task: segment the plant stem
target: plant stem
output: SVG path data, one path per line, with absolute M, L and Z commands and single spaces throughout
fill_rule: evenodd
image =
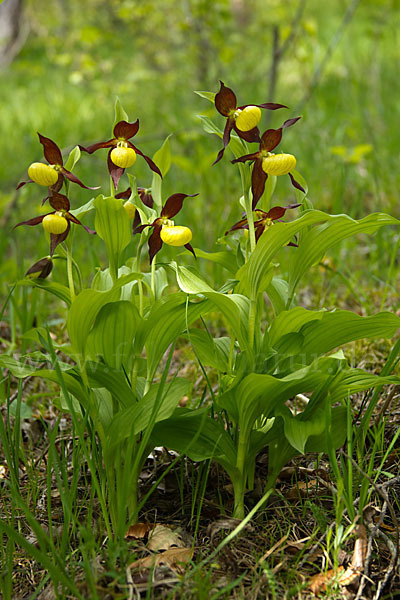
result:
M 151 288 L 153 295 L 155 301 L 156 294 L 155 285 L 155 271 L 156 259 L 156 255 L 153 259 L 151 266 Z
M 67 245 L 67 273 L 69 288 L 70 290 L 71 302 L 73 302 L 76 296 L 75 291 L 73 276 L 73 266 L 72 253 L 71 249 L 69 245 Z
M 243 431 L 239 431 L 238 447 L 237 452 L 237 460 L 236 465 L 239 475 L 236 480 L 232 481 L 234 489 L 234 501 L 233 518 L 242 519 L 244 518 L 244 500 L 246 477 L 246 458 L 248 447 L 248 437 L 243 435 Z
M 249 334 L 249 342 L 252 346 L 254 343 L 255 325 L 256 321 L 257 309 L 257 300 L 252 298 L 251 300 L 250 298 L 249 320 L 248 332 Z
M 249 232 L 250 248 L 251 254 L 254 250 L 256 245 L 255 234 L 254 222 L 252 206 L 252 200 L 250 197 L 249 190 L 244 191 L 245 197 L 246 215 L 248 224 Z

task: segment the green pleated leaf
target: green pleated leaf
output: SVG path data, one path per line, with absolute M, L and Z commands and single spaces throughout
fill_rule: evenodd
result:
M 344 361 L 335 357 L 325 357 L 316 361 L 308 367 L 296 371 L 284 377 L 280 378 L 267 374 L 260 374 L 252 373 L 244 377 L 239 384 L 220 398 L 219 402 L 224 409 L 225 405 L 228 410 L 235 410 L 240 428 L 244 436 L 249 435 L 254 423 L 260 416 L 269 417 L 274 416 L 274 411 L 280 407 L 285 401 L 299 393 L 306 393 L 321 386 L 336 372 L 342 368 Z
M 100 238 L 105 242 L 110 261 L 117 270 L 122 252 L 132 239 L 131 222 L 123 206 L 123 200 L 112 197 L 106 197 L 100 195 L 95 199 L 94 204 L 96 209 L 95 226 L 96 231 Z
M 273 277 L 268 285 L 266 289 L 268 297 L 270 301 L 274 311 L 275 315 L 279 315 L 279 313 L 286 309 L 288 300 L 288 284 L 285 280 L 275 277 Z
M 187 327 L 203 314 L 210 310 L 210 304 L 206 301 L 194 303 L 189 302 L 186 306 L 186 296 L 180 293 L 176 294 L 172 294 L 165 298 L 162 298 L 154 304 L 149 313 L 140 335 L 137 338 L 135 345 L 136 353 L 140 353 L 142 344 L 145 344 L 148 361 L 148 373 L 150 378 L 152 378 L 159 362 L 169 345 L 185 332 Z
M 196 355 L 203 366 L 209 366 L 215 368 L 220 372 L 224 372 L 228 371 L 228 363 L 231 340 L 227 337 L 215 339 L 212 338 L 208 332 L 200 329 L 191 329 L 190 332 L 189 340 L 192 345 Z
M 196 275 L 189 270 L 185 267 L 179 266 L 175 263 L 171 263 L 174 268 L 176 272 L 177 282 L 179 286 L 182 291 L 188 294 L 201 294 L 205 292 L 212 292 L 214 291 L 200 276 Z
M 71 305 L 67 321 L 67 327 L 72 347 L 80 354 L 84 356 L 87 339 L 97 314 L 105 304 L 119 300 L 121 287 L 136 279 L 141 279 L 144 275 L 137 273 L 132 273 L 118 279 L 113 288 L 107 291 L 99 291 L 92 289 L 83 290 L 75 299 Z
M 43 289 L 65 302 L 69 307 L 71 303 L 70 292 L 69 288 L 59 283 L 55 282 L 51 282 L 47 280 L 43 279 L 30 279 L 26 278 L 19 281 L 17 285 L 30 286 L 34 286 L 38 288 Z
M 122 105 L 118 97 L 116 97 L 115 106 L 115 117 L 113 125 L 113 130 L 117 123 L 121 121 L 125 121 L 129 122 L 129 118 Z M 112 130 L 112 134 L 113 136 L 113 132 Z
M 321 320 L 312 322 L 305 326 L 302 330 L 304 341 L 302 351 L 308 355 L 320 355 L 346 343 L 360 339 L 389 338 L 395 335 L 400 326 L 400 318 L 393 313 L 385 312 L 366 317 L 361 316 L 348 311 L 325 312 Z
M 95 206 L 95 198 L 93 198 L 90 200 L 85 204 L 75 209 L 69 211 L 75 216 L 80 219 L 85 216 L 88 212 L 94 210 Z
M 304 273 L 323 256 L 328 248 L 342 240 L 358 233 L 374 233 L 380 226 L 399 224 L 398 220 L 383 213 L 375 213 L 357 221 L 345 215 L 329 215 L 320 211 L 310 210 L 304 213 L 297 219 L 288 223 L 277 223 L 261 235 L 256 247 L 248 262 L 239 270 L 236 276 L 240 281 L 239 292 L 243 291 L 253 297 L 264 291 L 265 275 L 276 253 L 290 241 L 294 235 L 307 229 L 307 234 L 302 241 L 299 248 L 294 249 L 290 248 L 292 255 L 289 283 L 289 297 L 291 296 Z
M 282 311 L 274 321 L 269 331 L 269 344 L 282 355 L 294 355 L 293 348 L 290 348 L 290 341 L 296 339 L 296 351 L 301 352 L 298 362 L 308 363 L 315 358 L 349 342 L 365 338 L 371 339 L 378 338 L 392 338 L 400 327 L 400 318 L 393 313 L 385 312 L 370 316 L 363 317 L 349 311 L 339 310 L 330 312 L 324 311 L 310 311 L 301 307 L 297 307 L 288 311 Z
M 86 347 L 86 353 L 96 358 L 101 356 L 106 364 L 114 368 L 119 369 L 123 365 L 127 367 L 129 359 L 132 354 L 133 341 L 138 324 L 141 319 L 136 307 L 130 302 L 126 301 L 119 301 L 109 303 L 103 306 L 98 313 L 94 324 L 89 334 Z
M 68 158 L 64 166 L 68 171 L 72 171 L 75 166 L 79 160 L 81 156 L 81 152 L 79 146 L 76 146 L 70 153 Z
M 215 92 L 201 91 L 194 91 L 194 93 L 203 98 L 208 100 L 214 104 L 215 102 L 215 98 L 216 94 Z
M 228 251 L 221 251 L 210 253 L 206 252 L 198 248 L 194 248 L 197 258 L 202 258 L 220 265 L 227 269 L 230 273 L 235 274 L 238 267 L 236 258 L 232 252 Z
M 159 150 L 157 150 L 153 156 L 153 160 L 160 170 L 164 178 L 168 172 L 170 168 L 171 164 L 171 153 L 169 139 L 171 136 L 169 135 L 165 140 Z
M 93 361 L 88 361 L 85 366 L 91 387 L 106 388 L 111 394 L 117 407 L 122 407 L 127 408 L 134 404 L 136 400 L 135 390 L 132 390 L 127 381 L 124 371 L 114 369 L 102 363 Z
M 347 408 L 343 406 L 331 408 L 331 425 L 328 438 L 326 430 L 324 428 L 319 435 L 311 435 L 307 440 L 305 446 L 305 452 L 323 452 L 327 453 L 329 450 L 329 446 L 332 445 L 335 450 L 342 446 L 345 442 L 347 433 Z
M 307 418 L 302 414 L 293 416 L 287 407 L 282 407 L 279 413 L 282 417 L 284 421 L 284 429 L 285 435 L 290 444 L 300 453 L 304 453 L 306 443 L 311 436 L 319 436 L 324 432 L 326 420 L 324 406 L 321 406 L 316 410 Z
M 236 450 L 232 440 L 221 424 L 209 418 L 205 410 L 194 411 L 182 409 L 178 409 L 170 418 L 155 425 L 151 438 L 155 446 L 163 445 L 189 457 L 195 461 L 202 461 L 210 458 L 222 465 L 231 477 L 236 474 Z
M 307 271 L 323 257 L 327 249 L 347 238 L 360 233 L 374 234 L 380 227 L 390 225 L 398 225 L 400 221 L 384 213 L 374 213 L 362 219 L 357 221 L 345 215 L 332 215 L 326 220 L 327 222 L 311 229 L 304 238 L 299 246 L 292 255 L 289 278 L 289 296 L 293 293 L 302 277 Z M 315 212 L 305 213 L 304 217 Z
M 242 350 L 246 350 L 250 358 L 253 356 L 253 349 L 248 339 L 248 329 L 250 300 L 244 296 L 236 294 L 224 294 L 214 291 L 206 282 L 186 268 L 174 264 L 176 272 L 178 284 L 182 291 L 189 294 L 200 294 L 207 298 L 219 309 L 234 331 Z
M 165 420 L 173 413 L 182 397 L 189 394 L 191 386 L 190 382 L 184 379 L 177 378 L 165 386 L 160 400 L 158 396 L 160 384 L 153 384 L 149 392 L 146 394 L 137 402 L 116 414 L 107 432 L 108 444 L 112 446 L 117 443 L 132 435 L 136 435 L 147 428 L 150 424 Z M 158 404 L 158 410 L 155 408 Z

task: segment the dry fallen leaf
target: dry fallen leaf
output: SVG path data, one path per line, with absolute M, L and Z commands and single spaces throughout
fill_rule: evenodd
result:
M 137 523 L 135 524 L 130 526 L 126 534 L 125 533 L 125 538 L 129 538 L 140 539 L 144 538 L 147 534 L 153 527 L 154 526 L 148 523 Z
M 147 546 L 149 549 L 154 551 L 167 550 L 174 546 L 180 548 L 184 547 L 183 540 L 178 532 L 173 530 L 167 526 L 160 524 L 154 525 L 154 527 L 148 541 Z
M 316 595 L 318 595 L 320 591 L 326 591 L 327 585 L 334 581 L 340 582 L 340 578 L 344 570 L 344 566 L 339 566 L 338 569 L 331 569 L 324 573 L 320 573 L 311 577 L 309 589 Z
M 326 590 L 327 585 L 335 580 L 341 586 L 348 586 L 355 582 L 359 577 L 364 567 L 367 550 L 367 535 L 365 526 L 361 524 L 355 528 L 355 533 L 357 534 L 357 538 L 355 542 L 351 564 L 345 571 L 343 566 L 338 567 L 338 569 L 332 569 L 324 573 L 317 574 L 311 578 L 309 587 L 316 596 L 321 591 Z
M 191 548 L 170 548 L 170 549 L 158 554 L 154 554 L 144 558 L 135 561 L 129 565 L 130 568 L 151 569 L 154 564 L 154 568 L 161 565 L 165 565 L 175 572 L 179 574 L 183 572 L 186 565 L 190 560 L 192 556 L 192 552 Z

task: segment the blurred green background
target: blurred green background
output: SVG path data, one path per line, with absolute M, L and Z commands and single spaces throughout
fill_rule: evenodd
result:
M 193 227 L 193 245 L 211 251 L 216 241 L 239 216 L 240 177 L 228 150 L 221 164 L 211 167 L 222 141 L 202 131 L 197 115 L 209 115 L 223 128 L 224 120 L 207 101 L 194 94 L 194 90 L 218 91 L 220 79 L 236 92 L 239 104 L 273 101 L 287 104 L 291 109 L 264 114 L 261 127 L 278 127 L 284 119 L 301 114 L 304 118 L 286 133 L 279 149 L 297 155 L 298 170 L 308 181 L 309 197 L 315 208 L 335 213 L 345 212 L 358 219 L 373 211 L 386 211 L 400 218 L 398 182 L 400 91 L 399 71 L 400 47 L 400 1 L 392 0 L 192 0 L 52 0 L 22 0 L 15 50 L 4 48 L 0 76 L 0 209 L 1 237 L 0 247 L 2 292 L 36 260 L 49 252 L 41 228 L 12 228 L 15 223 L 39 214 L 43 190 L 32 184 L 15 193 L 15 186 L 25 178 L 29 163 L 43 158 L 36 131 L 53 139 L 66 154 L 73 146 L 109 139 L 114 118 L 114 105 L 117 95 L 132 121 L 140 117 L 140 131 L 134 142 L 151 157 L 170 133 L 173 165 L 163 185 L 164 198 L 175 191 L 200 194 L 187 202 L 177 222 Z M 344 266 L 343 276 L 359 286 L 363 280 L 385 289 L 391 259 L 394 267 L 398 231 L 388 228 L 373 239 L 357 240 L 333 252 L 334 260 Z M 108 176 L 105 166 L 106 150 L 83 156 L 75 172 L 87 185 L 99 185 L 108 194 Z M 102 256 L 101 240 L 88 237 L 83 230 L 76 233 L 76 254 L 87 278 Z M 274 203 L 290 203 L 296 199 L 288 177 L 279 180 Z M 152 174 L 140 156 L 133 170 L 140 186 L 150 186 Z M 89 200 L 92 193 L 72 184 L 70 198 L 73 208 Z M 120 189 L 129 185 L 126 175 Z M 2 9 L 14 0 L 4 0 Z M 221 277 L 213 270 L 210 277 Z

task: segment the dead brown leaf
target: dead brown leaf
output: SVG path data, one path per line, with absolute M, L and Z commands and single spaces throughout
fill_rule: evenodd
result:
M 160 524 L 156 524 L 153 529 L 148 541 L 147 546 L 150 550 L 156 551 L 165 550 L 169 550 L 173 546 L 180 548 L 184 547 L 184 543 L 178 531 L 173 531 L 170 527 Z
M 170 548 L 170 549 L 158 554 L 153 554 L 147 557 L 135 561 L 129 565 L 130 568 L 149 569 L 153 567 L 155 568 L 162 565 L 165 565 L 175 572 L 179 574 L 183 573 L 187 564 L 190 560 L 192 556 L 192 552 L 191 548 Z
M 336 582 L 344 570 L 344 566 L 339 566 L 338 569 L 331 569 L 324 573 L 320 573 L 315 575 L 311 578 L 309 587 L 312 592 L 317 596 L 321 591 L 325 591 L 328 585 L 336 579 Z
M 129 538 L 140 539 L 144 538 L 153 528 L 153 525 L 152 525 L 148 523 L 137 523 L 135 524 L 130 526 L 128 530 L 125 535 L 125 538 Z

